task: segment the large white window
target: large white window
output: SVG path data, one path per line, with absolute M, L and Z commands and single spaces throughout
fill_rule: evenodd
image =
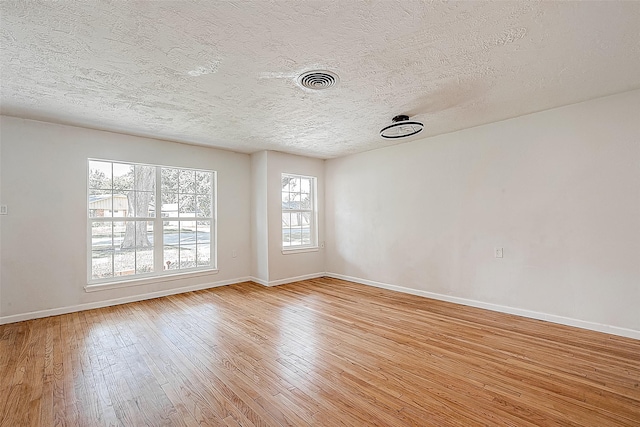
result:
M 89 283 L 99 283 L 191 271 L 215 269 L 215 172 L 209 171 L 90 159 L 88 163 L 89 269 Z
M 316 178 L 307 176 L 282 173 L 282 244 L 283 250 L 289 250 L 309 248 L 317 248 L 317 220 L 316 197 Z

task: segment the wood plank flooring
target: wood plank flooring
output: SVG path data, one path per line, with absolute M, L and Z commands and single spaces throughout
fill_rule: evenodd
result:
M 101 309 L 0 326 L 0 426 L 36 426 L 362 426 L 640 426 L 640 341 L 633 340 L 374 288 L 334 279 L 324 278 L 271 288 L 246 283 Z

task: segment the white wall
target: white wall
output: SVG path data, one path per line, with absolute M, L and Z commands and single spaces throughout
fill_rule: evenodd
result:
M 0 120 L 0 204 L 5 204 L 2 193 L 2 140 L 3 142 L 2 133 L 2 123 Z M 2 236 L 3 220 L 4 216 L 0 214 L 0 263 L 2 259 Z M 0 318 L 2 317 L 2 274 L 0 269 Z M 0 264 L 0 268 L 1 270 L 1 262 Z
M 267 151 L 262 151 L 251 155 L 251 244 L 252 251 L 251 262 L 251 276 L 257 281 L 261 283 L 268 283 L 269 279 L 269 256 L 267 202 Z
M 268 195 L 268 206 L 269 259 L 269 283 L 279 283 L 287 279 L 311 276 L 319 276 L 325 273 L 325 253 L 323 249 L 313 252 L 283 254 L 281 241 L 282 225 L 282 173 L 287 173 L 313 176 L 317 178 L 317 200 L 319 208 L 318 217 L 319 242 L 324 241 L 324 209 L 325 203 L 324 192 L 325 184 L 324 161 L 319 159 L 310 158 L 270 151 L 268 155 L 267 187 Z
M 2 117 L 0 125 L 1 148 L 0 167 L 2 203 L 8 205 L 10 215 L 2 217 L 1 252 L 0 318 L 14 315 L 126 298 L 134 299 L 138 295 L 245 280 L 250 274 L 251 243 L 250 238 L 250 156 L 227 151 L 73 127 L 7 117 Z M 86 175 L 88 157 L 186 167 L 213 169 L 218 172 L 218 273 L 199 277 L 89 293 L 83 289 L 87 282 L 87 254 Z M 237 258 L 232 258 L 232 250 L 237 250 Z
M 281 181 L 281 173 L 287 173 L 313 176 L 317 178 L 318 227 L 319 241 L 324 241 L 324 161 L 316 159 L 270 151 L 252 154 L 252 237 L 252 278 L 263 285 L 277 285 L 305 278 L 322 276 L 325 270 L 324 248 L 309 252 L 283 253 L 281 239 L 282 228 Z
M 243 280 L 251 275 L 270 285 L 294 278 L 329 273 L 378 285 L 519 313 L 590 327 L 603 325 L 640 334 L 640 195 L 640 90 L 326 162 L 272 151 L 248 155 L 145 138 L 6 117 L 0 120 L 0 203 L 9 205 L 9 215 L 0 217 L 0 322 L 30 313 L 137 298 L 141 296 Z M 86 294 L 86 159 L 92 157 L 218 170 L 218 274 Z M 318 176 L 319 240 L 327 242 L 327 251 L 282 255 L 280 244 L 280 176 L 282 172 Z M 505 259 L 493 259 L 493 248 L 499 246 L 505 249 Z
M 326 161 L 327 271 L 342 276 L 377 282 L 381 286 L 395 285 L 414 293 L 447 297 L 477 305 L 495 307 L 555 320 L 603 330 L 608 326 L 640 332 L 640 91 L 634 91 L 475 128 L 333 160 Z M 504 259 L 494 259 L 494 247 L 504 247 Z

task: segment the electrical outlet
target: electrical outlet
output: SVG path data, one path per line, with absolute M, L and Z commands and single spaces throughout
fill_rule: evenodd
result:
M 0 215 L 7 215 L 8 213 L 8 209 L 7 205 L 0 205 Z
M 232 251 L 232 257 L 235 258 L 237 257 L 237 252 L 234 248 Z
M 498 247 L 494 249 L 495 258 L 503 258 L 503 249 L 502 247 Z

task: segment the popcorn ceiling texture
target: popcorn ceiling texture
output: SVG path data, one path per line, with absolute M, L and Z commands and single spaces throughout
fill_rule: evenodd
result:
M 407 114 L 426 125 L 420 137 L 436 135 L 640 87 L 640 2 L 432 2 L 268 1 L 258 0 L 230 2 L 112 1 L 0 2 L 1 84 L 0 112 L 4 114 L 218 147 L 246 153 L 269 149 L 322 158 L 331 158 L 399 143 L 380 139 L 378 133 L 396 114 Z M 299 88 L 294 81 L 299 74 L 310 69 L 327 69 L 338 73 L 341 82 L 332 89 L 315 92 Z

